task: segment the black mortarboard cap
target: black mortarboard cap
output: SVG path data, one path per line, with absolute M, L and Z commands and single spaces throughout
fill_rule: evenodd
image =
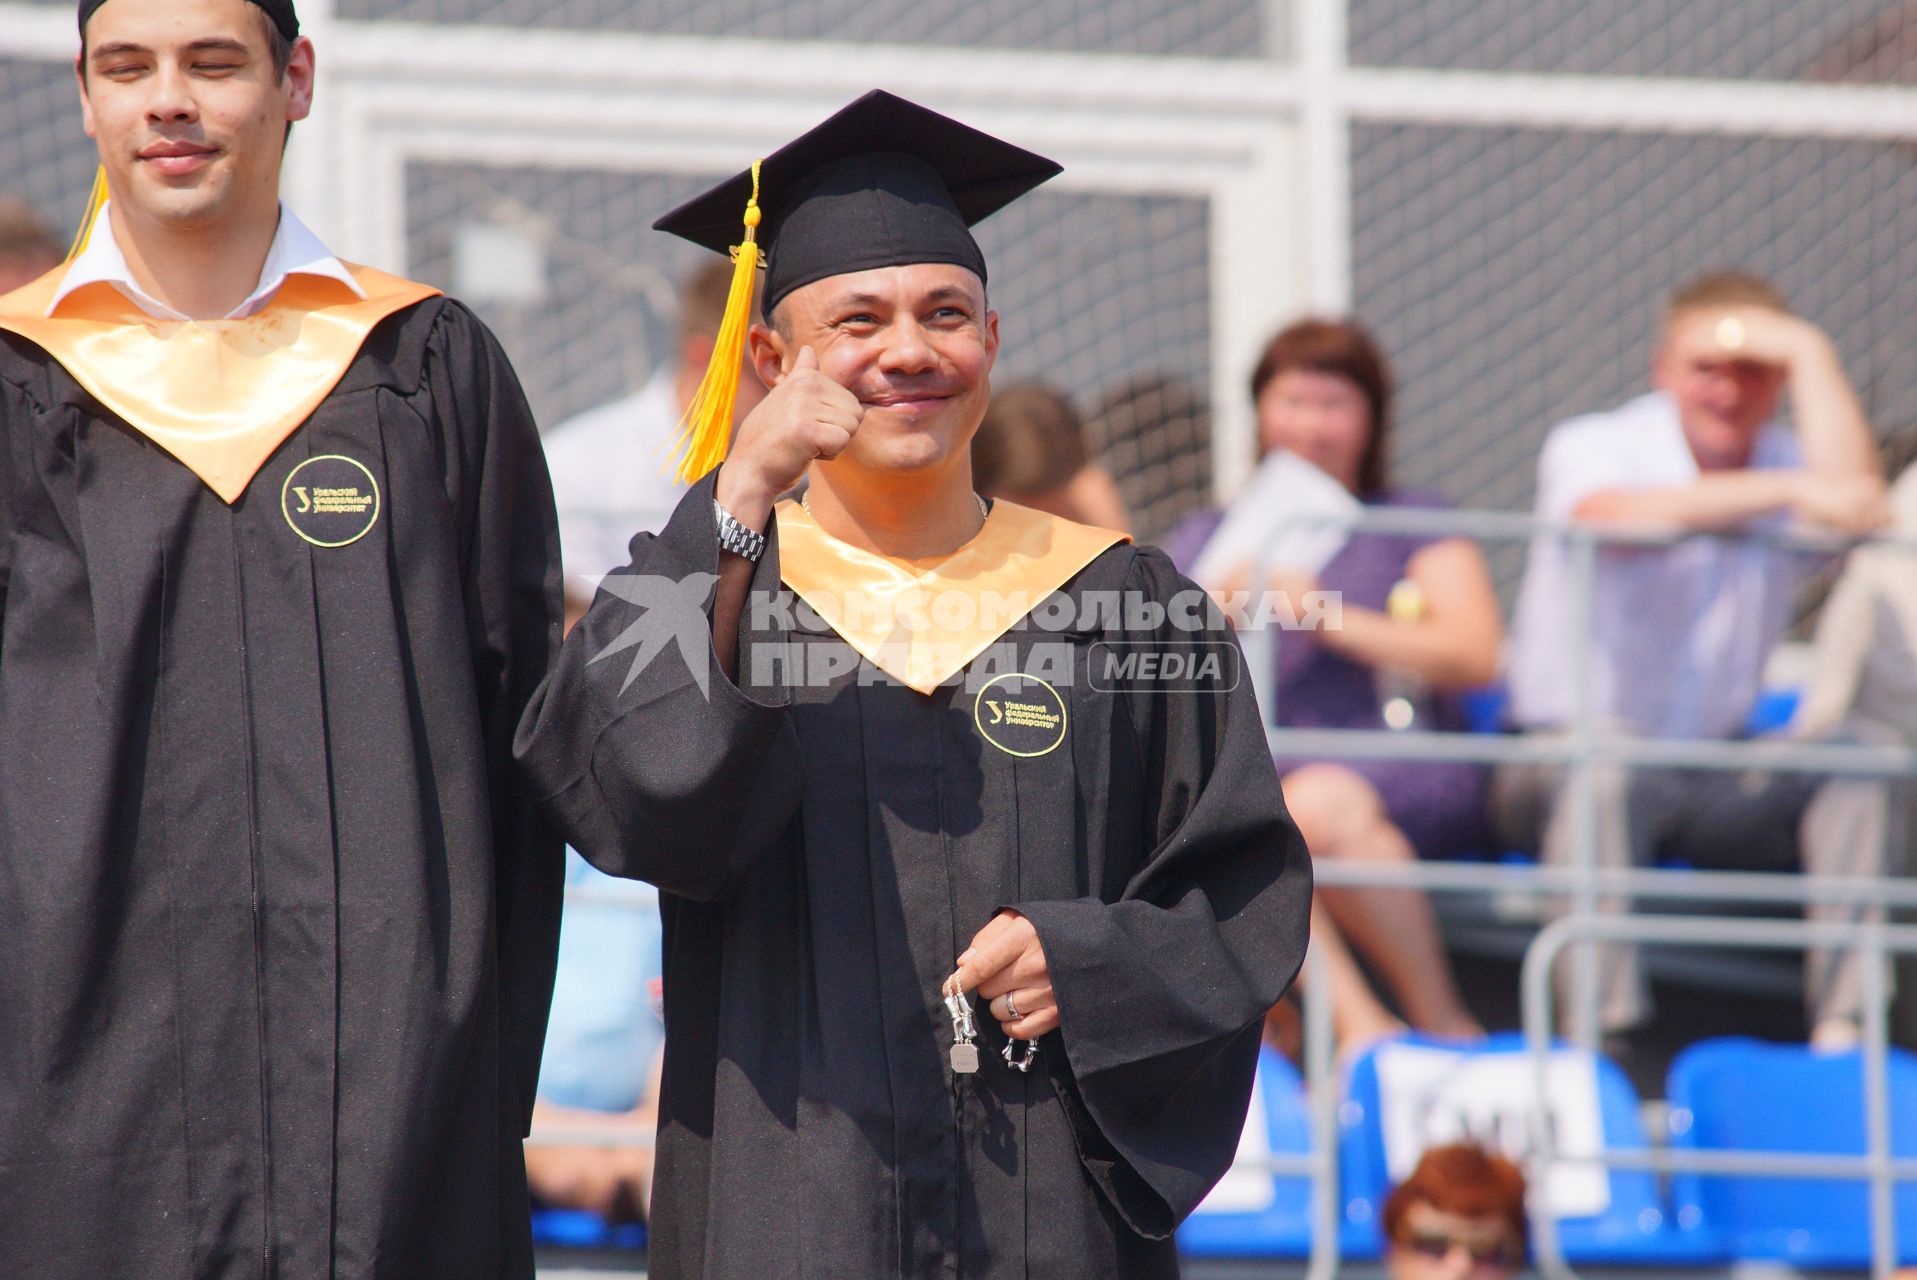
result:
M 952 263 L 986 276 L 984 258 L 968 228 L 1062 171 L 1057 163 L 884 91 L 873 90 L 767 157 L 758 166 L 758 203 L 765 220 L 758 239 L 767 261 L 762 304 L 768 312 L 793 289 L 830 276 L 880 267 L 925 262 Z M 741 241 L 741 216 L 754 194 L 754 174 L 748 169 L 660 218 L 653 226 L 724 254 Z
M 282 36 L 289 42 L 298 38 L 300 28 L 293 0 L 250 0 L 258 7 L 263 10 Z M 89 18 L 108 0 L 80 0 L 78 7 L 78 22 L 83 35 Z
M 734 258 L 737 265 L 710 364 L 681 424 L 679 475 L 689 481 L 704 475 L 724 458 L 757 265 L 764 254 L 763 308 L 769 312 L 794 289 L 832 276 L 891 266 L 927 263 L 957 264 L 986 279 L 985 259 L 968 228 L 1061 172 L 1059 164 L 884 91 L 872 91 L 746 170 L 660 218 L 653 226 Z

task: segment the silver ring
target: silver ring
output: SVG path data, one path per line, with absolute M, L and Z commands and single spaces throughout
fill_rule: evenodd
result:
M 1008 1020 L 1017 1020 L 1021 1017 L 1014 1003 L 1012 993 L 1008 992 L 1005 997 L 1008 1016 Z

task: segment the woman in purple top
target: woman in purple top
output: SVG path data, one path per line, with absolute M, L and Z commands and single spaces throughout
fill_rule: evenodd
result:
M 1454 729 L 1462 724 L 1452 694 L 1493 680 L 1502 641 L 1501 614 L 1486 565 L 1476 546 L 1466 539 L 1354 534 L 1316 577 L 1280 566 L 1267 585 L 1295 600 L 1316 589 L 1342 593 L 1340 627 L 1279 633 L 1275 691 L 1280 725 L 1350 729 L 1384 727 L 1379 672 L 1403 673 L 1427 690 L 1411 697 L 1417 724 Z M 1252 379 L 1261 454 L 1280 447 L 1314 464 L 1370 505 L 1439 506 L 1430 496 L 1390 490 L 1386 480 L 1390 386 L 1385 360 L 1373 338 L 1356 323 L 1308 320 L 1284 329 L 1268 346 Z M 1281 760 L 1285 798 L 1315 857 L 1397 864 L 1455 853 L 1480 837 L 1484 771 L 1469 764 L 1366 760 L 1328 761 Z M 1341 1043 L 1359 1043 L 1402 1028 L 1374 995 L 1341 939 L 1347 938 L 1388 983 L 1412 1026 L 1437 1035 L 1482 1035 L 1457 992 L 1428 900 L 1419 892 L 1391 889 L 1325 888 L 1314 911 L 1313 936 L 1331 959 L 1334 1017 Z M 1225 514 L 1214 511 L 1188 517 L 1164 541 L 1167 552 L 1188 573 Z M 1386 613 L 1387 599 L 1401 580 L 1415 584 L 1403 594 L 1420 605 L 1415 621 Z M 1207 586 L 1225 592 L 1247 588 L 1250 564 Z

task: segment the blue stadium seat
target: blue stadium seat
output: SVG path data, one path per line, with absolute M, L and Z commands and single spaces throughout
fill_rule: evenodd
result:
M 1674 1148 L 1856 1155 L 1865 1153 L 1862 1061 L 1860 1051 L 1831 1054 L 1742 1038 L 1726 1038 L 1693 1044 L 1675 1059 L 1668 1080 L 1672 1144 Z M 1683 1174 L 1673 1180 L 1673 1194 L 1680 1219 L 1715 1234 L 1733 1257 L 1755 1260 L 1781 1260 L 1801 1268 L 1864 1268 L 1871 1258 L 1867 1183 L 1834 1180 Z M 1901 1159 L 1917 1158 L 1917 1055 L 1892 1049 L 1888 1067 L 1893 1152 Z M 1896 1190 L 1896 1219 L 1903 1263 L 1917 1262 L 1917 1187 L 1906 1183 Z
M 1524 1057 L 1523 1036 L 1507 1032 L 1473 1045 L 1412 1035 L 1371 1048 L 1352 1065 L 1347 1096 L 1340 1113 L 1344 1211 L 1344 1248 L 1348 1257 L 1375 1257 L 1383 1247 L 1378 1219 L 1392 1182 L 1387 1165 L 1378 1055 L 1394 1043 L 1455 1054 L 1461 1065 L 1472 1059 Z M 1713 1239 L 1698 1232 L 1678 1229 L 1667 1211 L 1654 1175 L 1646 1172 L 1612 1170 L 1608 1175 L 1608 1205 L 1598 1214 L 1560 1219 L 1559 1237 L 1566 1256 L 1574 1263 L 1621 1265 L 1700 1265 L 1716 1260 Z M 1639 1099 L 1624 1073 L 1601 1055 L 1594 1060 L 1598 1110 L 1597 1123 L 1604 1149 L 1611 1151 L 1642 1151 L 1649 1148 L 1641 1117 Z M 1522 1134 L 1524 1114 L 1515 1110 L 1500 1120 L 1499 1131 L 1515 1137 Z
M 1307 1256 L 1311 1247 L 1312 1200 L 1310 1180 L 1299 1176 L 1269 1177 L 1269 1200 L 1260 1208 L 1233 1209 L 1210 1201 L 1189 1218 L 1177 1235 L 1181 1251 L 1189 1256 L 1247 1258 Z M 1271 1154 L 1304 1155 L 1311 1151 L 1311 1123 L 1305 1085 L 1289 1059 L 1267 1047 L 1261 1051 L 1254 1104 L 1262 1104 L 1266 1143 Z
M 1510 699 L 1508 686 L 1501 681 L 1464 691 L 1458 697 L 1468 731 L 1479 734 L 1497 734 L 1506 731 L 1505 717 Z
M 1746 733 L 1753 738 L 1775 732 L 1788 726 L 1796 714 L 1802 695 L 1802 690 L 1794 687 L 1774 687 L 1761 690 L 1747 720 Z
M 585 1210 L 535 1207 L 532 1214 L 532 1231 L 534 1243 L 539 1246 L 569 1248 L 638 1250 L 646 1245 L 647 1231 L 643 1224 L 611 1225 L 598 1214 Z

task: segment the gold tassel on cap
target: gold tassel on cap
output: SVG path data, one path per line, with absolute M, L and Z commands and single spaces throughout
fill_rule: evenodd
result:
M 732 249 L 734 272 L 711 360 L 681 422 L 675 452 L 679 453 L 678 474 L 682 482 L 695 483 L 723 461 L 729 444 L 741 367 L 743 361 L 757 274 L 762 262 L 755 235 L 762 217 L 758 205 L 760 162 L 755 161 L 751 170 L 752 192 L 743 217 L 743 242 Z
M 108 190 L 104 166 L 97 169 L 88 202 L 78 232 L 67 256 L 67 262 L 73 261 L 86 249 L 98 217 L 108 198 Z

